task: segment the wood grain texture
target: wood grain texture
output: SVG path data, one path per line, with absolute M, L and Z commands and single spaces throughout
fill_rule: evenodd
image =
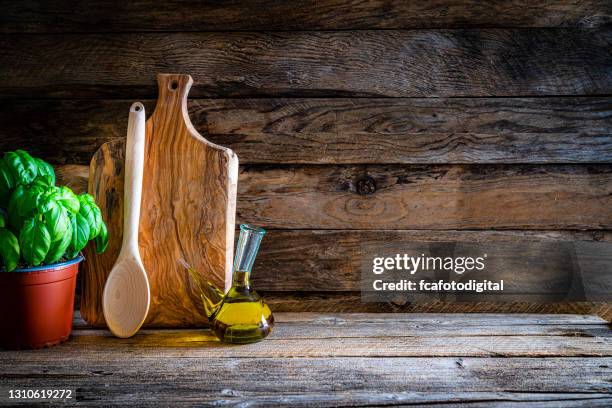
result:
M 125 357 L 130 354 L 120 354 L 116 357 L 105 359 L 102 355 L 87 357 L 80 366 L 70 358 L 65 364 L 52 366 L 53 375 L 45 374 L 36 377 L 40 383 L 41 378 L 56 388 L 77 388 L 88 405 L 108 405 L 108 400 L 120 405 L 144 406 L 148 403 L 166 403 L 172 405 L 184 399 L 186 404 L 196 405 L 200 400 L 211 404 L 238 404 L 246 402 L 256 406 L 282 406 L 289 403 L 301 406 L 328 406 L 347 405 L 370 406 L 374 403 L 383 404 L 402 402 L 452 401 L 454 392 L 460 392 L 458 401 L 468 403 L 482 399 L 487 407 L 486 396 L 495 401 L 524 401 L 528 407 L 535 401 L 551 402 L 550 406 L 577 406 L 575 401 L 603 406 L 610 402 L 609 387 L 605 380 L 610 368 L 601 368 L 611 363 L 609 358 L 548 358 L 542 359 L 520 358 L 480 358 L 476 357 L 456 358 L 330 358 L 208 359 L 204 365 L 198 358 L 160 358 L 151 352 L 148 356 L 134 361 L 133 365 L 126 367 L 125 361 L 117 361 L 119 356 Z M 5 385 L 12 386 L 34 384 L 34 379 L 27 377 L 36 361 L 58 361 L 51 357 L 46 359 L 22 360 L 25 364 L 10 364 L 10 371 L 2 374 Z M 321 371 L 317 376 L 311 376 L 314 371 Z M 251 381 L 243 381 L 246 375 Z M 560 394 L 569 395 L 562 399 Z
M 229 147 L 239 155 L 242 164 L 283 163 L 355 164 L 360 163 L 593 163 L 612 162 L 612 100 L 606 97 L 553 97 L 547 98 L 354 98 L 226 99 L 192 99 L 188 101 L 189 115 L 196 129 L 213 142 Z M 107 141 L 123 140 L 126 129 L 124 113 L 131 102 L 126 100 L 18 100 L 0 102 L 0 151 L 22 148 L 53 163 L 72 163 L 87 164 L 100 145 Z M 153 112 L 154 100 L 145 100 L 147 111 Z
M 487 256 L 486 267 L 488 278 L 505 279 L 509 287 L 520 284 L 524 289 L 542 287 L 543 293 L 552 289 L 544 284 L 566 276 L 581 277 L 584 281 L 585 295 L 595 300 L 596 293 L 602 293 L 594 277 L 605 276 L 612 267 L 612 235 L 608 234 L 595 236 L 591 233 L 507 231 L 349 231 L 310 230 L 294 231 L 271 230 L 262 243 L 261 253 L 254 267 L 253 281 L 256 288 L 267 291 L 359 291 L 361 287 L 363 260 L 371 260 L 372 253 L 386 254 L 423 252 L 433 256 Z M 458 296 L 457 301 L 475 300 Z M 478 301 L 484 301 L 487 295 L 480 295 Z
M 397 166 L 362 165 L 358 166 L 272 166 L 266 168 L 247 166 L 240 172 L 238 219 L 272 228 L 371 229 L 482 229 L 500 228 L 537 229 L 609 229 L 612 225 L 612 165 L 579 166 L 571 165 L 528 166 L 494 165 L 419 166 L 415 165 Z
M 202 330 L 170 330 L 159 333 L 155 336 L 133 337 L 134 341 L 126 341 L 126 346 L 133 346 L 132 358 L 140 358 L 148 354 L 146 349 L 157 348 L 169 349 L 165 354 L 165 358 L 178 358 L 188 349 L 191 358 L 204 359 L 230 357 L 251 359 L 282 357 L 290 358 L 361 357 L 460 357 L 464 356 L 485 357 L 520 357 L 524 356 L 543 357 L 589 357 L 610 356 L 612 346 L 610 340 L 595 336 L 592 332 L 585 336 L 580 337 L 580 330 L 562 336 L 526 335 L 480 336 L 482 335 L 416 337 L 405 334 L 397 336 L 380 334 L 376 337 L 361 337 L 347 328 L 348 333 L 340 337 L 322 337 L 333 330 L 345 330 L 336 326 L 331 330 L 316 330 L 307 338 L 295 336 L 287 339 L 270 337 L 270 340 L 255 347 L 235 348 L 219 347 L 219 341 L 212 333 Z M 88 352 L 102 353 L 104 349 L 111 349 L 115 342 L 106 332 L 98 332 L 97 338 L 73 336 L 72 348 L 76 351 L 90 344 L 94 350 L 83 350 L 79 356 L 87 355 Z M 143 331 L 146 336 L 151 331 Z
M 77 195 L 88 191 L 89 173 L 89 166 L 68 164 L 70 165 L 53 166 L 56 174 L 57 185 L 65 185 L 72 189 Z M 117 170 L 123 172 L 123 166 Z M 124 155 L 124 149 L 119 153 Z M 117 156 L 119 160 L 123 156 Z
M 514 314 L 535 313 L 562 313 L 591 314 L 597 315 L 609 322 L 612 321 L 612 305 L 608 302 L 562 302 L 552 303 L 518 302 L 497 303 L 485 302 L 437 302 L 415 303 L 394 302 L 378 303 L 361 303 L 361 292 L 316 292 L 312 291 L 298 292 L 292 292 L 260 291 L 274 313 L 287 312 L 348 313 L 394 313 L 410 315 L 414 313 L 462 313 L 466 314 L 495 313 L 510 313 Z
M 2 1 L 3 14 L 0 18 L 0 32 L 8 33 L 17 32 L 43 33 L 48 32 L 184 31 L 273 30 L 302 30 L 430 28 L 503 27 L 548 27 L 571 26 L 590 27 L 608 24 L 612 19 L 612 8 L 608 2 L 601 0 L 587 0 L 576 2 L 565 0 L 554 0 L 527 2 L 519 0 L 507 1 L 490 1 L 485 4 L 477 0 L 442 0 L 427 2 L 415 0 L 372 1 L 364 2 L 356 0 L 264 1 L 242 1 L 203 3 L 195 0 L 145 1 L 131 2 L 109 1 L 88 1 L 86 5 L 80 2 L 29 0 L 20 2 Z
M 446 325 L 445 321 L 434 317 L 425 322 L 417 320 L 397 323 L 394 316 L 380 314 L 354 324 L 346 324 L 340 315 L 335 320 L 311 324 L 303 322 L 283 322 L 286 327 L 255 346 L 235 347 L 224 346 L 210 331 L 201 329 L 144 330 L 120 343 L 106 330 L 97 330 L 86 333 L 75 332 L 68 346 L 82 357 L 102 353 L 106 350 L 130 350 L 132 358 L 146 357 L 152 349 L 164 349 L 164 358 L 179 358 L 188 352 L 190 358 L 206 359 L 217 358 L 247 358 L 254 359 L 277 358 L 402 357 L 610 357 L 612 353 L 612 341 L 609 330 L 602 319 L 598 324 L 549 327 L 543 324 L 547 330 L 532 328 L 539 324 L 510 325 L 497 315 L 498 321 L 484 318 L 482 324 L 502 326 L 501 334 L 488 333 L 475 326 L 459 329 L 455 336 L 451 332 L 459 322 L 449 326 L 444 326 L 437 332 L 427 332 L 427 325 L 437 320 L 439 325 Z M 417 334 L 421 326 L 425 326 L 425 332 Z M 520 315 L 514 315 L 515 321 L 520 321 Z M 381 322 L 385 316 L 390 322 Z M 315 318 L 311 313 L 305 317 Z
M 576 95 L 612 95 L 612 29 L 564 29 L 546 30 L 473 29 L 457 30 L 303 32 L 278 32 L 107 34 L 10 35 L 0 38 L 0 97 L 76 97 L 153 98 L 155 93 L 155 75 L 159 72 L 190 72 L 198 85 L 192 96 L 301 96 L 363 96 L 421 97 Z
M 496 404 L 535 406 L 609 406 L 612 390 L 608 380 L 612 369 L 612 346 L 609 329 L 605 322 L 593 316 L 507 315 L 480 315 L 296 314 L 278 313 L 275 331 L 265 342 L 239 347 L 225 347 L 204 330 L 144 330 L 127 341 L 113 338 L 107 331 L 82 328 L 75 330 L 72 340 L 57 347 L 36 352 L 0 352 L 2 389 L 40 386 L 76 389 L 76 403 L 90 406 L 166 404 L 195 405 L 306 406 L 350 406 L 441 404 L 453 406 L 490 406 Z M 78 351 L 79 359 L 72 358 Z
M 232 151 L 212 144 L 196 133 L 187 116 L 186 99 L 193 79 L 186 75 L 160 75 L 158 105 L 148 120 L 139 237 L 140 252 L 149 280 L 151 292 L 151 304 L 145 325 L 175 327 L 203 324 L 207 318 L 200 313 L 201 300 L 179 260 L 185 261 L 209 280 L 221 287 L 230 287 L 233 251 L 238 159 Z M 117 216 L 124 204 L 113 193 L 119 189 L 113 177 L 122 171 L 117 169 L 124 166 L 120 159 L 114 162 L 112 156 L 123 157 L 116 149 L 101 149 L 91 162 L 90 191 L 100 205 L 104 219 L 116 228 L 118 224 L 112 218 Z M 114 241 L 121 235 L 121 229 L 108 230 L 113 237 L 106 253 L 100 256 L 88 251 L 88 258 L 97 258 L 84 269 L 83 279 L 91 281 L 84 285 L 82 309 L 83 316 L 87 321 L 97 324 L 102 323 L 101 304 L 103 287 L 98 283 L 106 278 L 116 257 Z M 109 192 L 113 194 L 109 201 Z
M 418 165 L 304 166 L 246 166 L 240 170 L 237 212 L 238 222 L 249 222 L 270 228 L 287 229 L 512 229 L 585 229 L 604 230 L 612 228 L 612 165 L 442 165 L 422 166 Z M 79 183 L 79 177 L 71 183 Z M 121 203 L 112 201 L 115 206 Z
M 80 305 L 81 314 L 85 320 L 100 325 L 106 325 L 103 315 L 102 296 L 102 290 L 105 286 L 107 278 L 120 252 L 123 237 L 122 233 L 123 229 L 124 169 L 125 151 L 124 147 L 113 152 L 108 148 L 118 144 L 103 146 L 96 154 L 84 178 L 79 179 L 85 182 L 85 186 L 75 190 L 75 192 L 88 192 L 94 196 L 102 212 L 102 216 L 108 231 L 109 243 L 106 251 L 102 254 L 97 254 L 93 245 L 89 242 L 83 251 L 87 259 L 81 268 L 80 281 L 81 288 Z M 58 175 L 58 183 L 61 184 L 66 180 Z M 106 273 L 92 273 L 95 271 L 106 271 Z M 106 209 L 113 208 L 112 212 Z M 98 174 L 94 179 L 93 174 Z
M 374 329 L 381 317 L 380 313 L 337 313 L 281 312 L 276 321 L 283 324 L 273 332 L 283 336 L 301 336 L 302 331 L 307 331 L 313 336 L 312 330 L 319 332 L 318 325 L 323 332 L 331 326 L 349 325 L 351 330 L 373 329 L 368 335 L 369 330 L 363 330 L 365 336 L 377 337 L 377 332 L 387 327 L 393 333 L 405 330 L 418 330 L 414 335 L 427 336 L 431 334 L 452 336 L 456 329 L 456 335 L 515 335 L 528 334 L 565 335 L 578 333 L 578 338 L 590 332 L 601 334 L 607 332 L 605 325 L 607 322 L 600 317 L 592 314 L 560 313 L 555 314 L 545 313 L 524 313 L 517 315 L 498 313 L 420 313 L 388 315 L 396 329 L 384 325 Z M 94 329 L 82 317 L 79 310 L 74 310 L 73 329 Z M 157 332 L 161 331 L 183 332 L 189 329 L 144 329 Z M 337 331 L 333 333 L 326 333 L 333 337 L 343 337 L 342 332 Z M 500 320 L 504 321 L 502 325 L 490 324 Z M 447 330 L 450 326 L 454 330 Z

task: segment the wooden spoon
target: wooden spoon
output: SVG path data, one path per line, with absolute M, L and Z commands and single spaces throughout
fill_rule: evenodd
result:
M 139 329 L 147 316 L 150 303 L 150 289 L 148 279 L 139 253 L 138 240 L 143 173 L 145 138 L 145 112 L 144 107 L 140 102 L 136 102 L 130 107 L 127 135 L 125 163 L 124 200 L 124 222 L 122 248 L 106 282 L 103 294 L 103 310 L 105 319 L 109 328 L 114 335 L 121 338 L 127 338 L 133 336 Z

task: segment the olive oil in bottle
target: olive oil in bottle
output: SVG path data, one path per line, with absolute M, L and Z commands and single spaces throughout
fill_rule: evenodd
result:
M 213 332 L 220 340 L 230 343 L 250 343 L 259 341 L 269 335 L 274 323 L 274 318 L 268 306 L 251 286 L 250 281 L 251 270 L 261 242 L 266 230 L 248 225 L 241 225 L 241 230 L 235 256 L 232 286 L 228 292 L 210 316 L 210 325 Z
M 223 300 L 211 323 L 211 329 L 220 340 L 231 343 L 249 343 L 258 341 L 266 337 L 271 331 L 274 321 L 273 316 L 269 308 L 255 291 L 249 287 L 249 271 L 235 271 L 233 275 L 233 285 Z

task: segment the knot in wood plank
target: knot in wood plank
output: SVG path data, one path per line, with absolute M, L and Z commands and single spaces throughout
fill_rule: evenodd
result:
M 374 193 L 377 189 L 375 180 L 369 176 L 365 176 L 361 178 L 356 182 L 356 190 L 358 194 L 363 195 L 369 195 Z

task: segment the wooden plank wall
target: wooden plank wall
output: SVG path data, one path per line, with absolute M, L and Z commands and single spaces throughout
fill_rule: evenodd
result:
M 190 73 L 195 79 L 188 110 L 197 129 L 215 142 L 232 147 L 240 157 L 238 220 L 269 227 L 255 273 L 256 284 L 277 311 L 464 311 L 595 312 L 612 316 L 608 304 L 535 305 L 531 304 L 362 304 L 359 300 L 359 242 L 503 241 L 525 246 L 534 241 L 547 243 L 546 260 L 561 256 L 554 243 L 580 242 L 580 249 L 612 240 L 612 2 L 604 0 L 489 1 L 470 0 L 410 1 L 348 0 L 227 2 L 169 1 L 32 1 L 2 1 L 0 29 L 0 151 L 22 147 L 58 165 L 61 178 L 77 189 L 85 189 L 88 162 L 101 143 L 125 137 L 127 109 L 132 100 L 142 99 L 151 112 L 156 94 L 155 74 L 159 72 Z

